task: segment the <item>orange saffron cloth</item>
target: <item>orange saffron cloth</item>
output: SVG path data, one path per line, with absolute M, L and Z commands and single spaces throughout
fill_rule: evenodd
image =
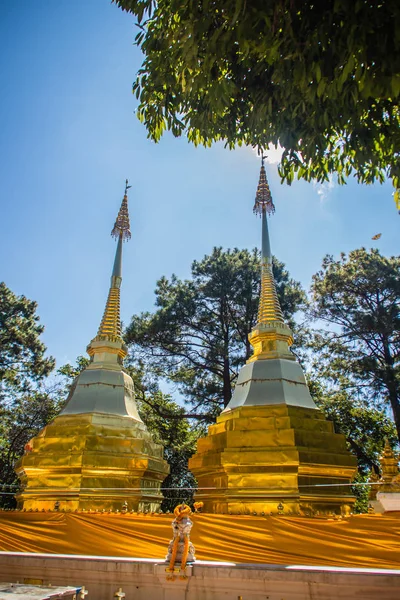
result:
M 195 546 L 197 559 L 204 560 L 238 563 L 256 563 L 290 565 L 308 565 L 400 569 L 400 513 L 391 513 L 384 515 L 355 515 L 342 520 L 277 516 L 241 516 L 202 514 L 192 514 L 193 526 L 191 539 Z M 145 514 L 34 512 L 6 512 L 0 512 L 0 551 L 90 555 L 120 557 L 165 559 L 169 541 L 172 537 L 171 523 L 174 515 Z

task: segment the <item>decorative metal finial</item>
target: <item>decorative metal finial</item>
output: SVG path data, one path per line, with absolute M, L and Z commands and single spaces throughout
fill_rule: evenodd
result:
M 131 188 L 133 186 L 128 185 L 128 179 L 126 179 L 126 182 L 124 195 L 127 195 L 127 190 Z
M 255 203 L 253 209 L 254 214 L 262 215 L 264 212 L 270 215 L 275 212 L 275 207 L 273 203 L 272 197 L 268 183 L 265 170 L 264 161 L 266 156 L 262 151 L 261 158 L 261 166 L 259 182 L 256 194 Z
M 112 231 L 110 235 L 116 239 L 120 238 L 123 240 L 127 240 L 131 239 L 130 223 L 129 219 L 128 204 L 127 192 L 132 186 L 128 185 L 128 179 L 126 179 L 124 195 L 119 212 Z

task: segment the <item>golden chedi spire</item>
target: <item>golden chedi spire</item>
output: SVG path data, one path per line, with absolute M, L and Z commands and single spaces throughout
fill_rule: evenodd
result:
M 356 459 L 348 452 L 344 435 L 334 433 L 333 423 L 327 421 L 312 399 L 302 369 L 289 348 L 293 341 L 291 331 L 285 323 L 279 302 L 272 269 L 272 257 L 268 230 L 267 215 L 275 212 L 266 176 L 263 157 L 254 210 L 262 218 L 261 289 L 257 322 L 248 337 L 255 351 L 239 372 L 232 397 L 214 424 L 209 426 L 208 435 L 198 440 L 197 451 L 189 461 L 189 467 L 199 483 L 195 499 L 204 502 L 204 512 L 247 514 L 258 512 L 264 514 L 307 515 L 337 513 L 348 514 L 354 501 L 349 485 L 356 469 Z
M 72 385 L 66 402 L 60 414 L 29 442 L 29 450 L 16 464 L 16 471 L 21 481 L 23 490 L 17 497 L 19 506 L 27 510 L 53 509 L 56 505 L 59 510 L 107 510 L 127 507 L 131 510 L 144 510 L 152 512 L 158 509 L 162 500 L 160 485 L 170 470 L 163 456 L 163 447 L 154 441 L 138 413 L 133 380 L 123 367 L 123 360 L 127 353 L 121 334 L 120 309 L 120 290 L 122 279 L 122 243 L 130 237 L 127 191 L 129 187 L 126 180 L 125 192 L 112 234 L 118 240 L 109 292 L 104 313 L 97 335 L 90 343 L 87 350 L 91 358 L 89 365 L 77 376 Z
M 111 233 L 111 236 L 118 240 L 116 252 L 109 291 L 105 309 L 98 331 L 97 335 L 88 346 L 87 350 L 90 356 L 104 353 L 106 346 L 111 353 L 116 353 L 121 361 L 127 354 L 121 335 L 120 302 L 120 290 L 122 279 L 122 242 L 131 239 L 127 192 L 130 187 L 126 179 L 125 192 L 118 215 Z
M 249 335 L 249 340 L 254 349 L 254 353 L 248 362 L 262 359 L 283 357 L 288 358 L 294 358 L 288 348 L 293 342 L 292 333 L 285 323 L 279 302 L 272 267 L 272 256 L 268 229 L 267 214 L 272 215 L 275 211 L 264 165 L 265 156 L 262 156 L 260 175 L 253 212 L 261 216 L 262 222 L 261 278 L 261 288 L 257 322 L 256 326 Z

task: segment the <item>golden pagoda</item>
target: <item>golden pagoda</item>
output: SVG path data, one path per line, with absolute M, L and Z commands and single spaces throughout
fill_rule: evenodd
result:
M 294 339 L 290 328 L 285 324 L 278 298 L 272 268 L 272 260 L 267 219 L 275 211 L 266 175 L 263 157 L 254 210 L 262 219 L 261 290 L 257 322 L 248 338 L 255 352 L 240 371 L 232 399 L 214 424 L 209 427 L 207 437 L 198 440 L 197 453 L 189 460 L 189 467 L 199 482 L 195 500 L 204 502 L 204 511 L 215 513 L 250 514 L 256 513 L 306 515 L 340 513 L 349 513 L 354 502 L 349 485 L 356 470 L 357 460 L 347 449 L 344 436 L 334 432 L 333 424 L 327 420 L 313 402 L 301 367 L 290 349 Z
M 383 451 L 379 459 L 381 475 L 373 472 L 369 479 L 371 485 L 369 494 L 370 506 L 373 512 L 382 513 L 388 511 L 400 511 L 400 476 L 399 463 L 400 455 L 394 452 L 390 444 L 388 439 L 386 439 Z
M 162 500 L 160 485 L 170 470 L 163 456 L 163 447 L 153 441 L 137 411 L 133 381 L 123 367 L 123 360 L 128 353 L 121 336 L 120 305 L 120 290 L 122 279 L 122 242 L 131 238 L 129 218 L 127 191 L 130 187 L 127 180 L 124 197 L 111 235 L 118 240 L 110 288 L 103 317 L 97 335 L 86 348 L 91 362 L 73 382 L 65 406 L 59 415 L 28 443 L 24 456 L 17 462 L 16 471 L 22 483 L 22 491 L 17 495 L 18 507 L 26 509 L 91 510 L 157 510 Z

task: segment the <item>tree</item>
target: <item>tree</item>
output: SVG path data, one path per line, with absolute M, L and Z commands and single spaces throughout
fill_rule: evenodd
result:
M 185 410 L 174 401 L 169 394 L 165 394 L 160 390 L 157 382 L 152 378 L 139 366 L 132 363 L 126 367 L 134 382 L 135 396 L 139 414 L 152 436 L 154 441 L 163 445 L 164 449 L 164 458 L 170 466 L 170 472 L 164 481 L 161 488 L 164 498 L 160 508 L 164 511 L 172 511 L 178 503 L 184 501 L 188 503 L 192 501 L 197 482 L 188 468 L 188 460 L 195 451 L 197 438 L 204 432 L 200 426 L 191 426 L 185 416 Z
M 152 435 L 154 441 L 164 446 L 164 458 L 170 466 L 170 472 L 164 481 L 161 488 L 164 498 L 160 508 L 164 511 L 172 511 L 178 503 L 184 502 L 189 503 L 193 500 L 194 490 L 197 486 L 196 480 L 188 468 L 188 460 L 194 453 L 196 449 L 196 442 L 201 433 L 205 433 L 200 426 L 191 426 L 185 416 L 185 409 L 174 402 L 168 394 L 163 394 L 159 389 L 148 391 L 142 377 L 138 377 L 138 370 L 134 375 L 136 400 L 140 416 Z
M 47 422 L 56 413 L 59 397 L 44 388 L 43 383 L 54 366 L 54 358 L 45 356 L 46 348 L 40 339 L 44 327 L 39 324 L 39 318 L 36 313 L 37 304 L 23 296 L 16 296 L 4 283 L 0 283 L 0 480 L 3 486 L 0 505 L 11 506 L 14 502 L 12 492 L 16 490 L 17 482 L 13 467 L 16 460 L 22 455 L 25 445 Z
M 58 413 L 65 399 L 61 389 L 57 384 L 49 388 L 43 388 L 24 394 L 18 393 L 7 404 L 0 407 L 0 477 L 2 492 L 0 499 L 0 506 L 7 507 L 16 507 L 14 495 L 19 488 L 19 481 L 14 470 L 14 463 L 24 454 L 24 448 L 31 438 L 38 434 Z
M 368 251 L 363 248 L 353 251 L 337 260 L 327 255 L 323 261 L 322 270 L 313 277 L 311 314 L 314 318 L 328 324 L 330 328 L 317 334 L 313 343 L 313 350 L 317 353 L 320 373 L 327 381 L 336 382 L 354 398 L 375 402 L 382 411 L 389 403 L 392 410 L 399 440 L 400 436 L 400 257 L 385 258 L 375 249 Z
M 251 354 L 251 347 L 248 341 L 248 335 L 256 321 L 260 288 L 260 258 L 257 250 L 250 251 L 237 249 L 224 251 L 220 248 L 214 248 L 212 254 L 192 263 L 192 278 L 188 281 L 181 281 L 174 274 L 169 281 L 164 276 L 156 284 L 156 312 L 134 315 L 124 337 L 131 346 L 135 360 L 140 360 L 159 377 L 165 377 L 175 383 L 191 406 L 190 417 L 200 417 L 212 422 L 221 409 L 229 403 L 238 371 Z M 291 279 L 283 264 L 274 259 L 273 268 L 279 297 L 285 318 L 290 322 L 294 313 L 304 303 L 304 295 L 299 284 Z
M 327 419 L 333 422 L 337 433 L 341 433 L 345 435 L 349 449 L 357 456 L 359 472 L 363 475 L 369 474 L 372 468 L 375 472 L 379 472 L 379 457 L 384 447 L 386 437 L 394 447 L 397 443 L 397 437 L 395 425 L 385 412 L 369 405 L 368 401 L 363 398 L 355 398 L 347 391 L 339 386 L 335 387 L 324 385 L 319 378 L 307 377 L 308 383 L 313 400 L 324 413 Z
M 10 388 L 21 391 L 26 391 L 49 374 L 54 367 L 55 362 L 52 357 L 45 358 L 46 347 L 39 338 L 45 328 L 39 324 L 39 318 L 36 313 L 37 306 L 36 302 L 30 301 L 24 296 L 17 296 L 2 282 L 0 286 L 0 396 L 4 396 Z
M 345 435 L 348 448 L 357 458 L 358 464 L 358 470 L 353 480 L 352 493 L 357 497 L 353 510 L 357 513 L 368 511 L 370 489 L 368 483 L 371 472 L 379 473 L 380 469 L 379 459 L 387 439 L 394 448 L 397 444 L 397 432 L 393 422 L 384 411 L 371 406 L 367 398 L 351 396 L 345 388 L 345 380 L 342 378 L 334 384 L 325 382 L 318 372 L 318 366 L 314 365 L 313 373 L 308 375 L 307 380 L 313 400 L 322 411 L 327 419 L 333 422 L 336 433 Z M 337 372 L 332 373 L 331 379 L 336 379 Z
M 327 0 L 322 3 L 300 0 L 254 0 L 250 3 L 243 0 L 201 0 L 194 2 L 183 0 L 112 0 L 120 7 L 136 16 L 140 29 L 135 40 L 145 56 L 132 90 L 139 100 L 138 116 L 145 124 L 150 138 L 158 141 L 166 128 L 177 137 L 185 133 L 191 143 L 208 145 L 223 139 L 231 147 L 243 144 L 264 148 L 279 144 L 285 149 L 280 168 L 281 178 L 290 183 L 296 175 L 307 180 L 327 181 L 330 173 L 336 173 L 340 184 L 352 173 L 362 182 L 382 181 L 386 175 L 393 180 L 395 188 L 400 188 L 399 150 L 400 146 L 400 6 L 397 0 L 374 2 L 367 0 Z

